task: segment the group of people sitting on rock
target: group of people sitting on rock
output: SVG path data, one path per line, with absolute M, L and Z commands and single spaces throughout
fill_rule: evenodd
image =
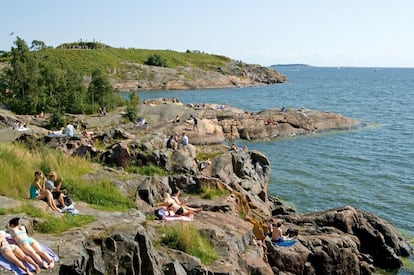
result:
M 160 219 L 164 219 L 169 216 L 191 216 L 202 211 L 204 209 L 200 207 L 198 208 L 191 207 L 187 205 L 187 199 L 181 201 L 179 200 L 180 192 L 179 188 L 174 188 L 171 194 L 167 193 L 164 193 L 164 201 L 155 204 L 156 210 L 156 216 Z
M 168 139 L 167 138 L 166 146 L 168 149 L 172 149 L 173 152 L 177 151 L 180 145 L 184 146 L 189 144 L 189 139 L 186 133 L 182 133 L 181 137 L 179 137 L 178 133 L 175 133 L 175 135 L 170 135 Z
M 39 170 L 34 172 L 34 180 L 31 185 L 29 191 L 31 200 L 32 199 L 44 200 L 53 211 L 57 211 L 62 213 L 69 212 L 73 214 L 77 214 L 78 212 L 74 207 L 73 202 L 69 195 L 67 194 L 66 190 L 62 190 L 61 188 L 63 181 L 62 177 L 58 178 L 56 172 L 53 171 L 49 173 L 48 179 L 46 179 L 42 171 Z
M 32 274 L 32 272 L 29 268 L 28 264 L 32 266 L 35 273 L 40 273 L 42 268 L 49 270 L 53 270 L 55 262 L 53 257 L 42 247 L 38 241 L 33 238 L 28 236 L 26 227 L 20 223 L 20 218 L 14 218 L 9 221 L 9 227 L 8 231 L 0 230 L 0 253 L 3 258 L 13 264 L 21 270 L 19 274 L 23 272 L 27 274 Z

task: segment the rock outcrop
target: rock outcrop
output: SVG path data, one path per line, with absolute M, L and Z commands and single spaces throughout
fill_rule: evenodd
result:
M 105 212 L 94 209 L 82 202 L 75 202 L 81 213 L 94 215 L 98 220 L 82 228 L 74 228 L 57 236 L 44 235 L 35 233 L 35 237 L 59 253 L 61 265 L 50 274 L 373 274 L 376 267 L 395 270 L 403 266 L 399 256 L 409 256 L 413 249 L 390 224 L 372 214 L 347 206 L 322 212 L 301 215 L 284 205 L 275 197 L 269 196 L 268 191 L 271 164 L 263 153 L 246 149 L 233 149 L 223 143 L 227 138 L 263 139 L 308 134 L 335 129 L 348 129 L 360 125 L 358 121 L 335 114 L 308 110 L 269 110 L 253 114 L 227 106 L 208 105 L 184 106 L 176 102 L 172 104 L 142 104 L 140 114 L 149 122 L 139 127 L 132 123 L 122 124 L 122 113 L 110 114 L 101 118 L 75 117 L 79 125 L 88 125 L 89 130 L 99 127 L 99 131 L 87 136 L 67 137 L 45 137 L 41 125 L 33 125 L 32 129 L 37 129 L 20 136 L 19 141 L 40 142 L 46 146 L 60 150 L 69 155 L 86 156 L 112 166 L 125 167 L 132 163 L 138 166 L 154 164 L 168 171 L 168 176 L 144 176 L 126 173 L 121 169 L 103 167 L 85 176 L 92 180 L 102 178 L 110 179 L 127 197 L 134 193 L 136 208 L 126 212 Z M 178 187 L 189 195 L 189 205 L 204 208 L 191 222 L 200 233 L 211 241 L 220 258 L 208 265 L 202 264 L 198 258 L 172 248 L 156 244 L 160 237 L 159 229 L 176 223 L 149 219 L 145 216 L 152 213 L 154 204 L 162 199 L 163 193 Z M 284 220 L 283 231 L 292 227 L 299 231 L 296 244 L 290 247 L 280 247 L 272 244 L 268 238 L 267 220 L 271 218 Z M 165 148 L 167 136 L 176 133 L 187 132 L 191 142 L 175 151 Z M 199 196 L 200 191 L 206 188 L 225 190 L 224 195 L 214 199 L 206 199 Z M 193 129 L 192 125 L 184 121 L 177 123 L 171 122 L 178 113 L 184 119 L 193 114 L 198 118 L 198 129 Z M 19 202 L 3 197 L 0 201 L 0 208 L 7 208 Z M 32 202 L 32 206 L 49 211 L 42 201 Z M 0 216 L 0 221 L 5 225 L 14 214 Z M 200 152 L 210 155 L 210 159 L 197 159 Z M 27 223 L 36 223 L 36 219 L 26 217 Z M 96 143 L 106 145 L 95 148 Z
M 225 88 L 255 86 L 259 86 L 285 82 L 287 81 L 285 76 L 269 68 L 231 60 L 223 66 L 218 67 L 214 70 L 208 70 L 200 68 L 190 67 L 180 67 L 176 69 L 153 66 L 131 63 L 126 63 L 117 71 L 113 73 L 117 75 L 112 82 L 114 88 L 120 91 L 129 91 L 161 89 L 170 90 L 204 89 L 213 88 Z M 121 74 L 123 79 L 118 79 Z

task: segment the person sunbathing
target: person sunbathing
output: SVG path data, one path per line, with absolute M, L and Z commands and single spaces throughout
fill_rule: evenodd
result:
M 164 196 L 164 201 L 157 204 L 154 206 L 161 207 L 159 206 L 164 206 L 167 208 L 167 212 L 168 214 L 170 210 L 171 211 L 175 214 L 173 215 L 184 216 L 188 216 L 196 214 L 196 213 L 200 211 L 193 211 L 196 209 L 187 206 L 185 205 L 180 205 L 180 204 L 176 202 L 176 200 L 171 197 L 169 193 L 165 193 Z
M 187 197 L 182 203 L 179 199 L 180 191 L 177 187 L 176 189 L 174 189 L 171 195 L 171 198 L 179 205 L 183 207 L 192 212 L 197 213 L 203 210 L 202 208 L 194 208 L 187 205 Z
M 32 265 L 35 269 L 36 273 L 40 273 L 41 271 L 40 267 L 36 264 L 32 258 L 24 254 L 24 253 L 18 246 L 14 244 L 10 244 L 7 239 L 8 234 L 4 230 L 0 230 L 0 254 L 7 260 L 15 265 L 22 270 L 27 274 L 31 275 L 32 273 L 29 269 L 29 268 L 24 265 L 24 261 Z
M 54 268 L 54 261 L 51 256 L 42 249 L 38 241 L 28 236 L 25 226 L 19 224 L 19 218 L 14 218 L 9 221 L 10 231 L 11 236 L 24 253 L 33 258 L 38 265 L 45 268 L 50 270 Z M 46 259 L 47 263 L 44 261 Z

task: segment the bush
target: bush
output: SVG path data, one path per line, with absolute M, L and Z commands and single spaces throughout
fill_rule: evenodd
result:
M 160 55 L 154 54 L 152 55 L 150 55 L 146 61 L 144 63 L 145 65 L 149 65 L 163 67 L 167 67 L 166 60 L 161 57 Z

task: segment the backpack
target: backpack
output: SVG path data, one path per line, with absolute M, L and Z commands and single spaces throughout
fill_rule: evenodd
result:
M 64 196 L 64 200 L 65 206 L 69 206 L 73 204 L 73 201 L 69 195 L 68 194 Z

